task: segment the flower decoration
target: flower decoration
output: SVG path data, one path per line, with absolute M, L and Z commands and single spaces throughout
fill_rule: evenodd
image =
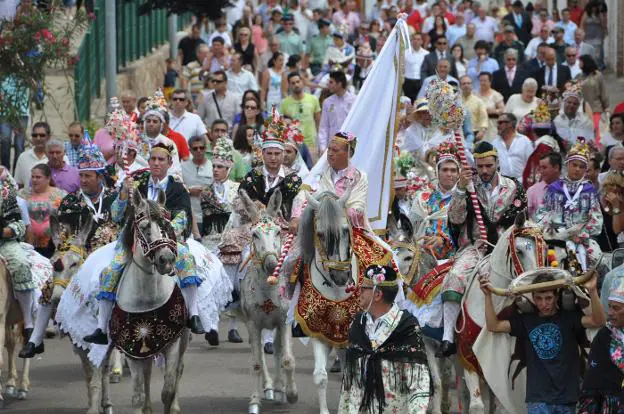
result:
M 464 121 L 465 112 L 461 97 L 458 93 L 448 82 L 438 79 L 430 83 L 426 93 L 430 113 L 431 113 L 433 125 L 445 131 L 455 130 L 461 127 Z

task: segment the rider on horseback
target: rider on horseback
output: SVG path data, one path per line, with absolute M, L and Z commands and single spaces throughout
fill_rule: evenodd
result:
M 544 226 L 554 231 L 554 239 L 565 241 L 567 249 L 575 253 L 583 271 L 587 270 L 587 253 L 600 252 L 599 245 L 590 237 L 596 237 L 601 233 L 603 218 L 597 192 L 593 185 L 584 178 L 588 167 L 590 149 L 584 140 L 580 140 L 569 152 L 566 160 L 567 174 L 565 178 L 560 179 L 549 185 L 542 206 L 536 213 L 536 221 Z
M 72 234 L 77 234 L 84 225 L 92 218 L 92 227 L 86 242 L 87 255 L 101 247 L 115 240 L 117 236 L 117 225 L 112 219 L 110 210 L 117 193 L 105 187 L 103 174 L 106 164 L 104 157 L 97 146 L 91 145 L 83 148 L 79 155 L 77 166 L 80 177 L 80 189 L 76 192 L 68 195 L 62 200 L 58 210 L 58 216 L 59 222 L 68 225 Z M 50 283 L 43 290 L 34 330 L 27 343 L 19 355 L 22 358 L 31 358 L 44 351 L 43 338 L 48 321 L 52 313 L 52 305 L 50 301 L 54 285 Z
M 0 256 L 4 259 L 5 265 L 12 278 L 12 286 L 16 299 L 20 306 L 23 315 L 24 327 L 24 337 L 29 338 L 33 330 L 32 312 L 35 300 L 35 291 L 36 285 L 33 279 L 27 257 L 19 241 L 25 235 L 25 227 L 17 201 L 17 186 L 13 178 L 5 167 L 0 166 L 0 190 L 1 194 L 0 207 L 0 223 L 2 231 L 0 245 Z
M 457 187 L 453 190 L 448 215 L 453 237 L 460 250 L 453 266 L 443 281 L 442 290 L 444 330 L 443 339 L 438 355 L 449 356 L 455 353 L 454 332 L 456 321 L 460 311 L 460 303 L 475 266 L 484 254 L 474 242 L 479 238 L 479 227 L 467 191 L 469 185 L 474 186 L 487 232 L 488 243 L 495 244 L 500 234 L 513 224 L 517 214 L 526 207 L 526 196 L 521 184 L 512 178 L 503 176 L 498 172 L 499 162 L 497 150 L 489 143 L 484 141 L 475 146 L 474 155 L 478 175 L 473 178 L 473 171 L 469 169 L 462 170 Z
M 179 180 L 167 174 L 172 164 L 172 147 L 164 143 L 158 142 L 151 149 L 149 163 L 151 169 L 139 171 L 126 178 L 119 195 L 111 207 L 112 216 L 115 221 L 121 222 L 128 202 L 130 187 L 137 191 L 150 200 L 157 200 L 160 191 L 164 191 L 166 196 L 165 208 L 171 215 L 171 223 L 176 233 L 178 254 L 176 265 L 176 270 L 180 285 L 190 316 L 188 324 L 192 332 L 199 334 L 203 332 L 197 309 L 197 287 L 202 281 L 196 274 L 194 259 L 186 245 L 182 244 L 190 235 L 191 213 L 189 193 Z M 100 292 L 97 296 L 99 302 L 98 327 L 93 334 L 86 336 L 84 340 L 91 343 L 108 344 L 107 327 L 116 297 L 116 289 L 124 270 L 128 256 L 121 242 L 117 241 L 115 257 L 112 262 L 102 273 L 100 279 Z
M 459 178 L 460 164 L 455 147 L 449 143 L 443 143 L 437 150 L 438 155 L 436 164 L 438 176 L 438 180 L 435 190 L 427 189 L 418 192 L 414 198 L 409 216 L 410 220 L 417 229 L 415 235 L 416 239 L 423 237 L 423 247 L 430 249 L 437 260 L 449 259 L 454 255 L 456 248 L 447 220 L 448 207 L 451 200 L 452 192 Z

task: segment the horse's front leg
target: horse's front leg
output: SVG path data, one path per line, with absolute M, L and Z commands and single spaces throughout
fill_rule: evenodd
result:
M 80 357 L 86 381 L 88 396 L 88 407 L 87 414 L 99 414 L 100 410 L 100 401 L 98 389 L 95 385 L 94 378 L 98 369 L 93 366 L 87 355 L 88 351 L 74 346 L 74 350 L 78 355 Z
M 22 336 L 17 331 L 22 329 L 16 325 L 6 325 L 6 339 L 5 346 L 7 350 L 8 365 L 7 368 L 8 373 L 5 391 L 6 396 L 13 397 L 13 398 L 17 396 L 17 385 L 18 381 L 17 366 L 17 344 Z
M 176 395 L 176 385 L 178 374 L 178 366 L 180 363 L 180 344 L 181 338 L 179 338 L 170 344 L 164 354 L 165 358 L 165 368 L 163 388 L 161 394 L 161 400 L 164 406 L 164 410 L 165 414 L 169 414 L 172 413 L 172 405 Z M 181 335 L 184 336 L 185 332 Z
M 30 382 L 29 378 L 31 358 L 25 358 L 23 361 L 23 365 L 22 374 L 18 389 L 17 396 L 18 400 L 25 400 L 29 391 Z
M 284 325 L 282 329 L 283 343 L 283 347 L 284 349 L 282 362 L 285 373 L 286 381 L 286 397 L 288 402 L 292 404 L 296 403 L 298 400 L 298 392 L 295 380 L 295 361 L 292 350 L 292 338 L 290 325 Z
M 110 347 L 100 368 L 101 371 L 99 376 L 101 383 L 101 408 L 104 414 L 113 414 L 112 402 L 110 398 L 109 391 L 109 380 L 107 376 L 109 369 L 111 361 L 111 356 L 112 350 L 117 348 Z
M 485 408 L 482 396 L 483 395 L 479 375 L 476 373 L 464 370 L 464 380 L 467 388 L 469 392 L 469 396 L 470 400 L 468 410 L 470 414 L 485 414 Z
M 431 377 L 433 391 L 433 395 L 430 401 L 428 411 L 432 414 L 441 414 L 442 412 L 443 389 L 442 382 L 442 360 L 435 357 L 435 353 L 438 346 L 438 342 L 430 338 L 424 337 L 423 340 L 425 347 L 425 351 Z
M 274 390 L 274 396 L 276 401 L 281 403 L 285 401 L 284 384 L 284 368 L 282 364 L 283 363 L 284 347 L 284 326 L 278 326 L 275 328 L 274 343 L 275 374 L 273 378 L 274 382 L 273 386 Z
M 250 318 L 247 322 L 247 327 L 251 349 L 252 359 L 252 375 L 254 378 L 254 384 L 248 407 L 248 413 L 252 414 L 256 414 L 260 412 L 261 401 L 263 396 L 263 372 L 265 363 L 262 343 L 261 328 L 256 326 Z
M 188 329 L 185 329 L 183 332 L 179 342 L 180 343 L 178 353 L 176 356 L 178 359 L 178 363 L 176 372 L 176 376 L 175 393 L 171 408 L 171 413 L 177 413 L 181 412 L 179 401 L 179 390 L 180 384 L 184 369 L 184 355 L 187 349 L 190 337 Z
M 151 358 L 147 358 L 141 362 L 142 367 L 143 380 L 144 392 L 145 398 L 143 406 L 143 414 L 152 414 L 153 412 L 152 404 L 151 399 L 151 375 L 154 362 Z
M 310 339 L 313 349 L 315 366 L 313 375 L 314 377 L 314 382 L 317 387 L 319 406 L 319 414 L 330 414 L 327 405 L 327 386 L 328 380 L 327 367 L 329 355 L 331 351 L 331 347 L 328 345 L 316 339 Z

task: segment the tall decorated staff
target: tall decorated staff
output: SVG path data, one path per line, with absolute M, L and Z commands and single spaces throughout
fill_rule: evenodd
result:
M 462 129 L 462 125 L 464 121 L 465 113 L 460 94 L 448 83 L 438 79 L 431 82 L 426 94 L 432 119 L 432 124 L 447 133 L 453 130 L 454 142 L 463 168 L 467 170 L 471 168 L 467 160 L 464 139 Z M 487 242 L 487 233 L 474 185 L 471 181 L 468 187 L 468 191 L 470 195 L 471 203 L 474 209 L 481 239 Z

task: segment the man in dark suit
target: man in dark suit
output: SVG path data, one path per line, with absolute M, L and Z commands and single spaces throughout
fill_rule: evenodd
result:
M 513 11 L 505 16 L 502 20 L 508 24 L 513 26 L 515 33 L 518 38 L 524 45 L 526 47 L 532 38 L 531 32 L 533 27 L 530 17 L 524 10 L 522 1 L 518 0 L 513 3 Z
M 556 86 L 562 93 L 565 83 L 571 80 L 571 73 L 569 67 L 558 64 L 555 50 L 552 48 L 548 48 L 545 53 L 545 65 L 537 71 L 535 76 L 538 83 L 538 94 L 541 94 L 543 86 Z
M 421 81 L 435 74 L 438 59 L 445 58 L 449 60 L 451 68 L 449 74 L 456 79 L 458 77 L 454 59 L 448 49 L 448 39 L 444 36 L 440 36 L 436 42 L 434 50 L 429 53 L 424 59 L 421 68 Z
M 551 48 L 546 42 L 539 44 L 537 51 L 537 56 L 534 58 L 525 62 L 522 67 L 524 71 L 528 73 L 530 77 L 536 78 L 538 70 L 545 65 L 545 57 L 546 51 Z
M 505 102 L 506 102 L 512 94 L 521 93 L 523 81 L 530 75 L 518 66 L 518 51 L 510 48 L 505 51 L 504 60 L 505 58 L 505 65 L 500 69 L 494 72 L 493 75 L 492 88 L 502 94 Z

